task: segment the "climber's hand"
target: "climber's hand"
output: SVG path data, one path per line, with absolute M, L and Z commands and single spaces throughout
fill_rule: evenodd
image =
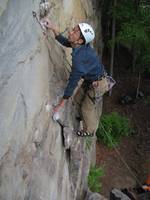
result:
M 59 33 L 58 29 L 55 24 L 54 24 L 46 17 L 42 19 L 42 23 L 44 23 L 44 26 L 49 29 L 53 31 L 55 35 L 58 35 Z
M 54 28 L 54 24 L 52 24 L 52 23 L 49 19 L 45 17 L 46 18 L 44 18 L 41 20 L 42 22 L 45 26 L 46 27 L 50 29 L 53 29 Z
M 59 112 L 59 111 L 62 107 L 62 106 L 58 104 L 59 105 L 56 105 L 53 109 L 53 113 Z
M 62 109 L 64 107 L 66 99 L 65 101 L 65 99 L 61 99 L 59 103 L 53 108 L 53 113 L 59 112 L 61 108 Z

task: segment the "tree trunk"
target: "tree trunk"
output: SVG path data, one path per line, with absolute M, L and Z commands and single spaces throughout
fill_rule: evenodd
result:
M 138 82 L 136 93 L 136 100 L 138 98 L 140 86 L 141 80 L 141 75 L 139 71 Z
M 137 12 L 140 4 L 140 0 L 136 0 L 134 1 L 136 12 Z
M 137 56 L 137 50 L 135 42 L 134 41 L 132 50 L 133 54 L 132 52 L 133 57 L 132 62 L 132 73 L 136 72 L 135 71 Z M 134 7 L 136 14 L 138 11 L 138 9 L 140 4 L 140 0 L 134 0 Z
M 132 73 L 134 73 L 136 68 L 137 52 L 137 50 L 135 44 L 132 49 Z
M 114 57 L 115 43 L 115 35 L 116 23 L 116 19 L 117 18 L 113 17 L 112 26 L 112 40 L 111 53 L 110 68 L 110 75 L 113 76 L 114 61 Z M 117 4 L 117 0 L 114 0 L 114 4 L 113 7 L 115 8 Z M 110 97 L 112 92 L 112 91 L 112 89 L 109 93 Z

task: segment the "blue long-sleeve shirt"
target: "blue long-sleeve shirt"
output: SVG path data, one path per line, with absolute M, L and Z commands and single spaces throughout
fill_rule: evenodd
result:
M 89 81 L 93 82 L 92 81 L 96 80 L 104 74 L 104 67 L 100 60 L 99 59 L 94 49 L 88 44 L 84 45 L 79 46 L 81 47 L 73 48 L 72 57 L 72 68 L 66 89 L 65 89 L 63 98 L 66 99 L 67 99 L 71 96 L 72 96 L 74 89 L 76 88 L 79 81 L 82 77 L 85 80 Z M 57 37 L 56 35 L 56 40 L 64 46 L 69 47 L 71 47 L 71 45 L 67 38 L 66 38 L 60 34 Z

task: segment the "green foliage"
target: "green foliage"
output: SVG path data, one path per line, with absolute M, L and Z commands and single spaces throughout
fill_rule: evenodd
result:
M 115 146 L 119 143 L 121 138 L 124 136 L 129 136 L 134 131 L 130 128 L 129 124 L 129 120 L 127 118 L 120 115 L 116 112 L 113 112 L 107 115 L 103 115 L 99 124 L 99 125 L 96 135 L 97 133 L 97 138 L 99 142 L 102 141 L 107 147 L 111 148 Z
M 112 7 L 112 14 L 113 18 L 115 16 L 116 19 L 119 24 L 121 24 L 125 22 L 130 21 L 131 19 L 133 20 L 135 16 L 135 9 L 133 9 L 134 7 L 134 5 L 133 1 L 129 0 L 125 1 L 127 0 L 121 0 L 117 2 L 117 4 L 116 8 Z
M 108 22 L 113 18 L 117 19 L 116 20 L 116 38 L 115 42 L 116 42 L 128 48 L 133 56 L 135 58 L 136 58 L 135 62 L 135 66 L 138 71 L 142 72 L 150 66 L 150 5 L 149 1 L 144 0 L 140 0 L 138 4 L 137 1 L 126 0 L 123 0 L 117 1 L 117 6 L 115 7 L 112 6 L 114 0 L 110 0 L 108 5 L 106 14 L 107 13 L 109 13 L 109 17 Z M 110 46 L 114 41 L 109 40 L 107 44 Z M 134 49 L 135 51 L 132 50 Z
M 144 27 L 139 24 L 125 23 L 124 23 L 121 28 L 121 31 L 118 33 L 117 42 L 119 42 L 125 45 L 128 45 L 130 48 L 131 50 L 132 46 L 136 46 L 136 48 L 140 49 L 143 45 L 143 49 L 147 44 L 148 42 L 149 44 L 149 39 L 147 34 L 144 29 Z
M 150 96 L 146 96 L 145 98 L 144 96 L 144 102 L 146 105 L 150 105 Z
M 140 65 L 143 70 L 144 71 L 148 73 L 150 73 L 150 45 L 149 48 L 145 49 L 143 49 L 142 53 L 141 51 L 141 56 L 140 61 L 138 58 L 137 61 Z
M 105 175 L 104 171 L 102 167 L 91 166 L 88 177 L 88 185 L 91 191 L 94 192 L 100 192 L 102 185 L 100 181 L 100 178 L 104 176 Z

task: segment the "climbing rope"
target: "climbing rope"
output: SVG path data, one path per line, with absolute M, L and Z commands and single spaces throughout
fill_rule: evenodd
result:
M 111 138 L 105 129 L 101 122 L 100 123 L 100 124 L 108 139 L 110 141 L 116 152 L 122 162 L 126 167 L 132 176 L 137 182 L 140 186 L 141 187 L 142 187 L 142 183 L 141 182 L 137 177 L 133 171 L 131 169 L 125 160 L 122 156 L 119 151 L 116 147 Z

